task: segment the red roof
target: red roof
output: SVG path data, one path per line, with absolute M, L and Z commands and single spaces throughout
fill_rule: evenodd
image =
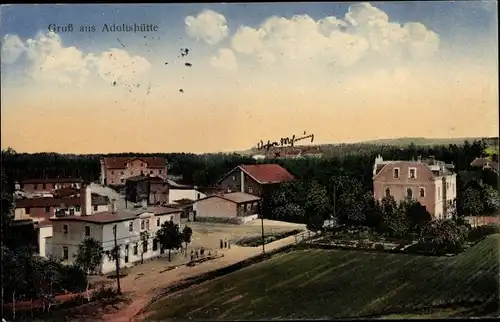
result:
M 148 168 L 165 168 L 165 158 L 161 157 L 107 157 L 103 159 L 104 166 L 108 169 L 125 169 L 127 163 L 137 159 L 144 161 L 147 165 Z
M 277 164 L 258 164 L 256 165 L 240 165 L 239 168 L 255 180 L 260 184 L 268 184 L 285 182 L 294 180 L 294 176 L 281 166 Z
M 48 197 L 50 198 L 38 198 L 15 200 L 15 208 L 30 208 L 53 207 L 58 207 L 63 204 L 66 206 L 81 206 L 81 197 L 54 198 Z M 105 205 L 109 204 L 109 197 L 96 195 L 92 197 L 92 205 Z

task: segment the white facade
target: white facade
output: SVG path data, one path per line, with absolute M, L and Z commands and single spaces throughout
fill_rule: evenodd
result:
M 205 194 L 194 189 L 174 189 L 170 188 L 169 191 L 169 202 L 173 203 L 177 200 L 185 199 L 189 199 L 195 201 L 203 198 L 207 196 Z
M 141 232 L 145 231 L 149 231 L 149 239 L 147 245 L 147 249 L 143 256 L 145 260 L 150 258 L 157 257 L 160 253 L 160 248 L 153 249 L 153 240 L 158 230 L 163 223 L 172 219 L 176 224 L 180 224 L 180 213 L 175 213 L 160 215 L 156 215 L 149 212 L 145 212 L 133 218 L 116 222 L 104 223 L 92 223 L 81 221 L 54 221 L 52 253 L 55 257 L 61 258 L 67 264 L 71 264 L 74 260 L 74 256 L 77 254 L 78 248 L 85 238 L 91 237 L 102 243 L 103 250 L 108 251 L 112 250 L 114 246 L 114 241 L 113 226 L 117 227 L 116 239 L 121 251 L 120 267 L 129 267 L 136 263 L 141 261 L 141 255 L 144 249 L 140 236 Z M 99 272 L 105 274 L 116 270 L 115 261 L 109 258 L 105 255 Z M 86 232 L 90 235 L 86 236 Z
M 51 254 L 51 238 L 53 233 L 53 229 L 52 226 L 41 226 L 39 229 L 38 241 L 39 245 L 39 255 L 42 257 L 49 257 Z
M 456 184 L 456 174 L 452 174 L 450 175 L 446 175 L 443 181 L 443 177 L 437 177 L 435 181 L 435 219 L 450 219 L 453 212 L 456 206 L 457 189 Z M 445 194 L 446 194 L 446 199 L 443 199 Z

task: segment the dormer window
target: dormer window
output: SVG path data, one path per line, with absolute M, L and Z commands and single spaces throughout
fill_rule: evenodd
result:
M 399 177 L 399 173 L 400 169 L 398 168 L 394 168 L 393 171 L 393 178 L 398 179 Z
M 411 179 L 416 179 L 416 168 L 409 168 L 409 172 L 408 177 Z

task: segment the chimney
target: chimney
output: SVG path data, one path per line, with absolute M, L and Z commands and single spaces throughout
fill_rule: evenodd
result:
M 92 205 L 91 190 L 89 185 L 88 182 L 82 182 L 80 190 L 81 210 L 81 215 L 84 216 L 91 215 L 92 213 Z
M 111 204 L 111 210 L 112 214 L 116 214 L 117 212 L 117 206 L 116 199 L 112 199 Z
M 141 201 L 141 205 L 143 209 L 147 209 L 147 201 L 146 199 L 142 199 Z
M 240 183 L 241 187 L 240 191 L 242 192 L 246 192 L 245 191 L 244 187 L 245 183 L 244 173 L 241 169 L 240 171 Z

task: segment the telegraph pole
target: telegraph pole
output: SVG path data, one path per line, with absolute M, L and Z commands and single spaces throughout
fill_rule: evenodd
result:
M 261 219 L 261 223 L 262 239 L 262 253 L 265 253 L 265 247 L 264 243 L 265 245 L 264 229 L 263 216 L 262 207 L 260 207 Z
M 113 227 L 114 241 L 114 254 L 116 266 L 117 287 L 118 294 L 121 294 L 120 277 L 120 252 L 117 242 L 117 225 L 114 225 Z

